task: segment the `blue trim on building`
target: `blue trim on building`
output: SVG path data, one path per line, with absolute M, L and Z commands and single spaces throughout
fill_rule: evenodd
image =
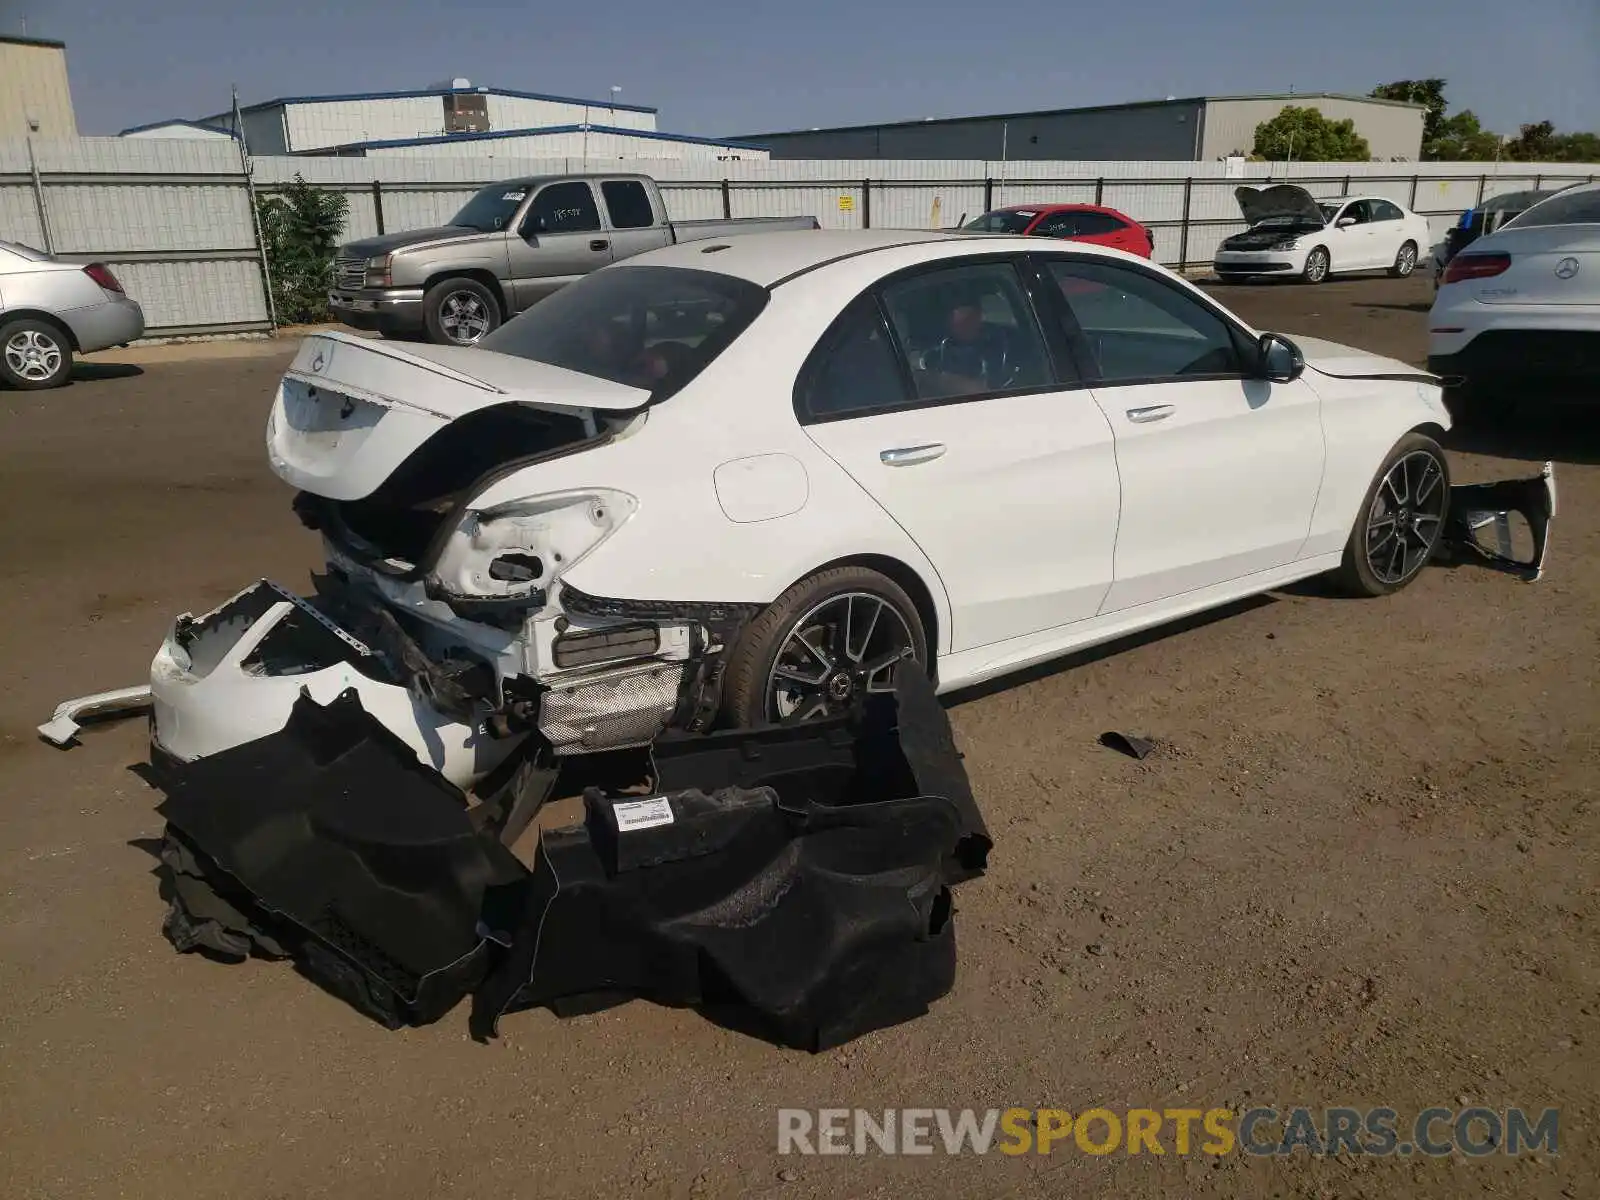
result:
M 356 150 L 388 148 L 580 132 L 586 128 L 581 123 L 557 126 L 467 133 L 349 143 L 301 153 L 308 154 L 334 154 Z M 740 149 L 765 150 L 765 146 L 729 140 L 590 124 L 586 127 L 590 132 L 615 134 L 646 139 Z
M 174 119 L 161 120 L 122 129 L 117 136 L 123 136 L 161 127 L 176 125 L 223 134 L 236 140 L 237 136 L 230 128 L 191 120 L 174 118 Z
M 652 114 L 658 114 L 657 108 L 609 101 L 562 96 L 485 86 L 463 88 L 433 89 L 282 97 L 241 107 L 241 112 L 253 112 L 291 104 L 345 102 L 481 94 L 579 105 L 591 108 L 610 109 Z

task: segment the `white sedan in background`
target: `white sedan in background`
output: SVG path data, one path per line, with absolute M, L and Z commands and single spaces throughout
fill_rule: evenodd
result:
M 1381 269 L 1400 279 L 1413 273 L 1421 253 L 1433 244 L 1427 219 L 1382 196 L 1359 196 L 1317 201 L 1302 186 L 1282 184 L 1259 189 L 1242 185 L 1234 194 L 1250 230 L 1224 239 L 1214 257 L 1214 271 L 1224 279 L 1277 276 L 1300 278 L 1309 283 L 1321 283 L 1332 274 Z
M 1456 254 L 1446 266 L 1429 318 L 1429 366 L 1440 375 L 1463 378 L 1475 391 L 1513 377 L 1548 376 L 1600 384 L 1600 184 L 1575 186 L 1543 200 Z
M 267 430 L 272 467 L 300 491 L 295 509 L 324 539 L 329 572 L 310 599 L 261 583 L 204 618 L 180 618 L 152 666 L 155 751 L 188 760 L 279 731 L 302 688 L 323 705 L 346 689 L 452 782 L 470 787 L 529 737 L 555 757 L 646 744 L 665 729 L 798 721 L 842 711 L 863 694 L 891 689 L 896 670 L 928 670 L 946 692 L 1327 571 L 1357 595 L 1389 594 L 1414 580 L 1439 542 L 1452 489 L 1437 437 L 1450 423 L 1437 382 L 1403 363 L 1317 340 L 1256 331 L 1173 272 L 1116 251 L 1037 239 L 895 231 L 766 234 L 670 247 L 591 274 L 509 322 L 473 349 L 378 342 L 330 332 L 307 338 L 282 383 Z

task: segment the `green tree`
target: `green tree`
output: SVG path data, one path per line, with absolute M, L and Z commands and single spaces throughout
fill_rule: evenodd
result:
M 1444 94 L 1447 80 L 1442 79 L 1427 79 L 1423 80 L 1401 80 L 1379 85 L 1369 93 L 1374 98 L 1410 102 L 1424 105 L 1426 110 L 1424 121 L 1423 138 L 1424 154 L 1427 146 L 1441 135 L 1441 128 L 1444 123 L 1447 106 Z
M 1330 120 L 1314 107 L 1291 106 L 1286 106 L 1274 117 L 1259 124 L 1255 131 L 1253 154 L 1268 161 L 1368 161 L 1371 157 L 1370 148 L 1365 138 L 1358 133 L 1351 119 Z
M 1559 146 L 1553 123 L 1547 120 L 1536 123 L 1521 125 L 1519 135 L 1505 144 L 1505 157 L 1518 161 L 1532 162 L 1551 161 Z
M 1600 162 L 1600 133 L 1592 132 L 1576 132 L 1558 136 L 1557 152 L 1559 156 L 1553 161 L 1581 163 L 1593 163 Z
M 348 215 L 348 199 L 344 194 L 316 188 L 299 174 L 278 193 L 258 195 L 258 208 L 278 318 L 281 323 L 308 323 L 328 320 L 327 294 L 332 281 L 334 255 Z
M 1423 145 L 1423 158 L 1432 161 L 1492 161 L 1501 156 L 1501 138 L 1496 134 L 1482 128 L 1478 118 L 1469 108 L 1447 117 L 1441 124 L 1435 136 Z

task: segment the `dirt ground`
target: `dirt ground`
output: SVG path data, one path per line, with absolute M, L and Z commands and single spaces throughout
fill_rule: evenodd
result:
M 59 393 L 0 395 L 0 719 L 0 1176 L 6 1197 L 299 1197 L 884 1196 L 1590 1197 L 1598 1194 L 1597 1104 L 1600 716 L 1600 428 L 1592 413 L 1531 410 L 1511 433 L 1455 438 L 1457 479 L 1529 472 L 1554 457 L 1563 500 L 1547 580 L 1530 586 L 1474 567 L 1434 568 L 1400 597 L 1359 603 L 1299 588 L 956 701 L 950 715 L 997 844 L 989 875 L 958 890 L 959 982 L 928 1017 L 816 1057 L 778 1050 L 687 1013 L 638 1004 L 564 1022 L 540 1011 L 508 1017 L 498 1044 L 473 1044 L 461 1010 L 425 1030 L 385 1032 L 278 963 L 226 966 L 174 953 L 164 938 L 150 850 L 161 829 L 155 794 L 131 770 L 146 754 L 142 721 L 98 727 L 64 753 L 32 733 L 61 697 L 140 681 L 173 613 L 207 608 L 260 575 L 302 585 L 317 553 L 263 459 L 262 422 L 288 346 L 220 357 L 104 355 Z M 1403 1125 L 1425 1106 L 1560 1109 L 1560 1156 L 1292 1160 L 1087 1154 L 796 1158 L 776 1154 L 778 1107 L 1214 1107 L 1393 1106 Z M 1420 278 L 1217 289 L 1249 320 L 1422 360 L 1429 284 Z M 1111 728 L 1161 738 L 1160 751 L 1138 763 L 1095 744 Z

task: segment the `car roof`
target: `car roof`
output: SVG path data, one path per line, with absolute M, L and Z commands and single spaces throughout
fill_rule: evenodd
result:
M 1109 206 L 1080 202 L 1052 202 L 1035 204 L 1021 203 L 1002 206 L 990 211 L 1003 212 L 1033 212 L 1043 214 L 1067 211 L 1089 211 L 1109 213 L 1117 213 L 1121 211 Z
M 1117 259 L 1128 257 L 1119 251 L 1085 242 L 1051 242 L 1021 235 L 953 230 L 884 229 L 880 230 L 805 230 L 750 234 L 678 244 L 631 257 L 606 270 L 626 269 L 630 266 L 657 266 L 718 272 L 771 288 L 833 264 L 897 250 L 921 250 L 915 261 L 930 262 L 966 254 L 1006 252 L 1029 254 L 1061 251 Z
M 619 266 L 636 265 L 663 266 L 712 271 L 741 278 L 769 288 L 788 278 L 838 260 L 897 247 L 924 244 L 937 246 L 952 242 L 979 240 L 989 243 L 1005 240 L 1003 235 L 938 230 L 876 229 L 872 230 L 795 230 L 711 238 L 681 243 L 628 258 Z M 1016 238 L 1026 249 L 1037 250 L 1036 241 Z

